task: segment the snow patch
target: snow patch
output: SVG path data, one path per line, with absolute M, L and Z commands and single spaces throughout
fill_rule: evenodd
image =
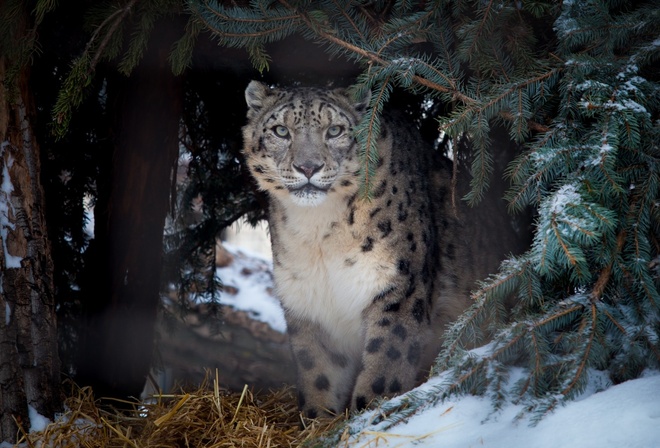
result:
M 84 232 L 90 239 L 94 239 L 94 229 L 95 225 L 94 208 L 94 203 L 93 198 L 90 194 L 85 194 L 83 198 L 84 220 Z
M 624 98 L 617 102 L 609 101 L 603 105 L 606 109 L 620 111 L 630 111 L 642 114 L 646 114 L 650 115 L 646 108 L 637 102 L 630 99 Z
M 401 57 L 393 60 L 391 64 L 396 65 L 403 69 L 410 70 L 415 64 L 417 60 L 416 58 L 408 57 Z
M 610 89 L 610 85 L 594 80 L 587 80 L 577 85 L 576 84 L 575 89 L 579 91 L 582 91 L 590 89 L 599 89 L 597 88 L 606 89 Z
M 624 89 L 630 93 L 636 93 L 639 89 L 639 85 L 642 85 L 646 83 L 646 80 L 643 78 L 638 76 L 634 76 L 622 83 L 622 89 Z M 617 74 L 617 78 L 622 80 L 627 77 L 627 73 L 622 73 Z
M 9 219 L 10 206 L 13 214 L 13 207 L 11 203 L 11 195 L 14 190 L 9 173 L 9 169 L 13 165 L 14 161 L 12 156 L 8 155 L 3 166 L 2 177 L 2 182 L 0 185 L 0 237 L 2 240 L 3 249 L 5 257 L 5 268 L 21 268 L 22 257 L 15 256 L 9 253 L 7 245 L 7 238 L 9 233 L 9 229 L 14 230 L 15 226 Z M 0 157 L 4 157 L 5 149 L 9 146 L 9 142 L 3 142 L 0 148 Z
M 554 30 L 561 36 L 564 37 L 568 34 L 571 33 L 579 28 L 579 23 L 575 18 L 571 17 L 574 4 L 573 0 L 564 0 L 562 4 L 562 12 L 556 20 L 553 26 Z
M 11 321 L 11 308 L 8 302 L 5 302 L 5 311 L 6 315 L 5 316 L 5 320 L 6 326 L 9 326 Z
M 286 325 L 283 310 L 278 299 L 273 296 L 272 262 L 265 258 L 232 245 L 223 241 L 223 246 L 235 258 L 227 267 L 217 268 L 216 275 L 227 289 L 220 294 L 219 302 L 224 305 L 228 305 L 235 309 L 247 312 L 251 318 L 266 323 L 273 329 L 282 333 L 286 332 Z M 198 294 L 194 298 L 201 301 L 211 301 L 210 295 Z
M 598 156 L 592 158 L 586 161 L 586 163 L 592 166 L 598 166 L 604 161 L 606 157 L 610 156 L 614 152 L 614 148 L 610 144 L 603 142 L 599 149 Z
M 41 432 L 52 422 L 47 418 L 38 413 L 36 409 L 30 405 L 28 405 L 28 410 L 30 422 L 30 432 Z
M 561 187 L 554 195 L 551 202 L 549 212 L 555 214 L 562 214 L 566 206 L 572 204 L 577 204 L 581 202 L 581 197 L 575 186 L 571 184 L 568 184 Z
M 569 403 L 542 419 L 535 428 L 515 419 L 524 406 L 511 404 L 504 407 L 500 412 L 493 414 L 490 400 L 482 397 L 468 396 L 458 397 L 428 408 L 386 431 L 380 431 L 373 426 L 352 436 L 346 445 L 350 447 L 376 446 L 380 448 L 393 447 L 407 448 L 422 447 L 462 448 L 469 447 L 507 448 L 514 447 L 554 448 L 561 447 L 595 448 L 610 447 L 643 448 L 657 447 L 660 429 L 660 372 L 648 371 L 641 378 L 604 389 L 608 381 L 605 373 L 590 372 L 590 379 L 587 389 L 578 400 Z M 371 416 L 377 415 L 379 411 L 375 411 Z M 512 380 L 517 372 L 512 372 Z

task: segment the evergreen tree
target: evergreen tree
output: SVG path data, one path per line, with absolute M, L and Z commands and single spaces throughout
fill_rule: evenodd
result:
M 31 74 L 29 62 L 35 51 L 36 28 L 48 6 L 41 2 L 36 6 L 37 17 L 31 17 L 23 2 L 9 1 L 0 4 L 0 133 L 0 306 L 0 445 L 12 446 L 19 434 L 30 431 L 30 416 L 36 412 L 51 419 L 62 408 L 59 390 L 60 368 L 56 339 L 57 331 L 51 246 L 47 233 L 43 184 L 39 176 L 41 148 L 35 132 L 36 112 L 34 91 L 30 88 Z
M 503 399 L 501 365 L 516 362 L 526 365 L 528 373 L 510 393 L 514 399 L 523 401 L 536 418 L 583 391 L 590 368 L 607 370 L 614 383 L 637 377 L 645 367 L 658 367 L 660 360 L 660 297 L 658 293 L 659 206 L 658 202 L 659 108 L 658 70 L 653 65 L 660 55 L 658 36 L 660 9 L 650 3 L 633 7 L 625 2 L 576 1 L 564 3 L 554 24 L 557 40 L 555 54 L 561 61 L 554 86 L 530 86 L 527 97 L 534 102 L 548 97 L 548 130 L 532 137 L 525 152 L 508 168 L 513 186 L 507 197 L 513 210 L 530 203 L 539 209 L 533 246 L 525 255 L 505 261 L 499 274 L 488 280 L 475 295 L 475 304 L 450 331 L 447 347 L 436 368 L 453 368 L 452 384 L 443 394 L 454 390 L 487 392 L 497 402 Z M 479 326 L 489 312 L 495 311 L 506 294 L 515 294 L 518 301 L 510 324 L 497 323 L 494 341 L 478 357 L 461 350 L 461 338 Z
M 183 98 L 183 77 L 174 78 L 169 57 L 171 44 L 184 34 L 183 7 L 177 1 L 138 2 L 132 0 L 116 3 L 67 2 L 60 5 L 40 1 L 34 13 L 39 16 L 39 31 L 21 37 L 10 27 L 2 38 L 23 40 L 1 46 L 17 54 L 11 59 L 32 67 L 30 85 L 36 96 L 35 138 L 41 143 L 44 163 L 38 176 L 44 181 L 49 236 L 53 244 L 54 281 L 58 313 L 63 370 L 84 385 L 94 385 L 98 395 L 137 396 L 143 387 L 153 349 L 153 326 L 159 301 L 163 225 L 172 187 L 170 173 L 176 164 L 179 147 L 179 120 Z M 197 247 L 213 247 L 219 226 L 207 226 L 201 231 L 191 230 L 195 243 L 173 251 L 179 264 L 195 257 Z M 1 11 L 13 28 L 13 13 L 30 7 L 25 2 L 11 1 Z M 220 172 L 220 179 L 238 190 L 240 170 L 235 167 Z M 84 230 L 89 218 L 83 206 L 94 204 L 94 234 Z M 204 157 L 222 157 L 207 138 Z M 186 112 L 197 109 L 202 99 L 185 102 Z M 214 199 L 220 204 L 230 192 L 218 191 Z M 2 79 L 7 87 L 18 87 L 9 76 Z M 254 197 L 249 188 L 240 197 Z M 238 135 L 241 124 L 237 124 L 232 132 Z M 238 205 L 232 212 L 242 214 Z
M 189 2 L 202 27 L 211 31 L 221 45 L 246 48 L 256 67 L 264 71 L 270 65 L 266 44 L 296 33 L 321 44 L 328 53 L 354 59 L 364 67 L 355 84 L 356 93 L 372 90 L 370 108 L 355 132 L 362 149 L 364 195 L 369 195 L 371 170 L 376 158 L 374 137 L 379 133 L 379 117 L 394 87 L 402 88 L 442 104 L 449 112 L 438 117 L 440 129 L 452 139 L 468 136 L 471 146 L 472 189 L 464 199 L 476 204 L 488 188 L 497 147 L 491 147 L 492 127 L 501 124 L 525 149 L 506 171 L 512 186 L 506 197 L 513 213 L 531 205 L 537 212 L 533 245 L 524 255 L 510 258 L 473 293 L 474 304 L 447 332 L 446 346 L 433 371 L 447 379 L 443 385 L 423 393 L 411 393 L 380 409 L 391 424 L 453 393 L 477 393 L 490 395 L 496 408 L 508 400 L 522 402 L 535 420 L 583 391 L 590 369 L 608 370 L 613 383 L 636 377 L 646 368 L 660 366 L 660 306 L 659 285 L 660 212 L 658 186 L 660 88 L 657 64 L 660 53 L 660 9 L 655 4 L 609 0 L 508 2 L 434 1 L 419 6 L 411 2 L 308 2 L 255 0 L 245 7 L 228 7 L 216 2 Z M 512 389 L 504 388 L 511 365 L 525 366 L 525 373 Z M 492 341 L 478 352 L 467 351 L 470 346 L 488 341 Z M 516 305 L 508 313 L 504 304 L 513 296 Z
M 187 27 L 181 2 L 166 0 L 150 2 L 127 1 L 94 5 L 73 2 L 58 6 L 40 28 L 45 53 L 35 61 L 38 75 L 34 83 L 41 99 L 40 139 L 45 142 L 47 160 L 43 175 L 47 188 L 49 230 L 55 246 L 54 256 L 61 325 L 60 345 L 67 372 L 82 385 L 93 385 L 98 395 L 123 397 L 139 395 L 149 369 L 153 347 L 153 330 L 160 288 L 175 282 L 183 289 L 202 283 L 217 295 L 214 260 L 209 255 L 221 230 L 246 212 L 259 213 L 254 191 L 245 187 L 248 172 L 236 162 L 243 116 L 228 108 L 214 108 L 220 75 L 192 73 L 188 79 L 186 63 L 177 67 L 178 53 L 192 54 L 186 44 L 196 32 Z M 171 227 L 162 241 L 166 209 L 172 204 L 172 216 L 186 214 L 197 195 L 203 196 L 202 222 Z M 176 204 L 176 177 L 171 175 L 182 147 L 191 159 L 186 190 L 178 194 L 182 201 Z M 86 220 L 83 203 L 94 204 L 94 235 L 83 232 Z M 217 63 L 226 65 L 225 71 L 249 68 L 248 60 L 227 63 L 229 56 L 220 56 Z M 167 268 L 161 277 L 161 258 Z
M 514 1 L 435 0 L 430 2 L 253 0 L 248 2 L 133 0 L 95 4 L 73 2 L 61 5 L 47 0 L 36 2 L 35 23 L 40 23 L 43 53 L 34 52 L 36 34 L 29 34 L 24 45 L 2 45 L 14 52 L 10 59 L 24 64 L 33 57 L 39 69 L 32 74 L 39 117 L 36 135 L 43 143 L 48 228 L 53 244 L 56 297 L 60 310 L 74 315 L 85 299 L 78 290 L 93 257 L 89 237 L 84 234 L 83 196 L 104 200 L 112 157 L 116 94 L 150 53 L 154 31 L 165 21 L 174 24 L 174 43 L 159 46 L 177 79 L 182 121 L 179 137 L 190 153 L 190 180 L 180 196 L 180 209 L 187 209 L 194 197 L 204 197 L 203 218 L 193 226 L 175 226 L 164 240 L 174 274 L 198 275 L 211 287 L 216 287 L 209 258 L 200 257 L 200 247 L 208 247 L 222 227 L 247 211 L 254 220 L 263 215 L 240 159 L 240 128 L 244 118 L 243 109 L 217 102 L 231 90 L 231 105 L 238 105 L 248 78 L 261 72 L 269 80 L 312 78 L 319 73 L 281 73 L 291 52 L 276 51 L 306 38 L 334 60 L 352 64 L 339 83 L 354 79 L 356 95 L 371 89 L 371 104 L 355 134 L 362 148 L 363 194 L 368 197 L 381 111 L 404 91 L 424 101 L 424 107 L 412 106 L 423 125 L 434 118 L 443 136 L 440 150 L 452 149 L 458 167 L 469 159 L 472 184 L 465 200 L 473 204 L 502 179 L 493 178 L 502 150 L 495 129 L 506 129 L 511 140 L 524 149 L 506 172 L 512 188 L 506 195 L 513 213 L 531 206 L 537 213 L 533 246 L 524 254 L 508 260 L 474 292 L 474 306 L 448 331 L 446 347 L 434 370 L 446 380 L 443 385 L 425 392 L 412 392 L 382 407 L 385 427 L 455 392 L 489 394 L 496 408 L 508 400 L 521 401 L 536 419 L 581 391 L 591 368 L 607 370 L 614 382 L 636 377 L 646 368 L 660 364 L 658 274 L 659 260 L 658 149 L 660 88 L 658 71 L 660 11 L 652 2 L 626 2 L 618 0 Z M 504 387 L 511 365 L 523 366 L 525 374 L 512 390 Z M 212 61 L 227 65 L 231 74 L 215 83 Z M 467 349 L 488 340 L 493 341 L 475 353 Z M 211 52 L 207 40 L 210 35 L 221 45 Z M 5 11 L 12 11 L 23 2 L 7 1 Z M 243 65 L 243 48 L 256 70 Z M 505 305 L 513 296 L 517 305 L 508 312 Z M 105 221 L 99 207 L 97 226 Z

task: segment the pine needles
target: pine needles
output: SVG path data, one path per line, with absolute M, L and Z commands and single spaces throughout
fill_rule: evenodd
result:
M 249 8 L 222 8 L 214 3 L 191 3 L 204 25 L 227 44 L 249 48 L 257 41 L 265 43 L 291 32 L 321 43 L 326 51 L 359 61 L 365 69 L 357 81 L 356 91 L 372 91 L 369 107 L 355 134 L 362 149 L 364 195 L 369 197 L 371 168 L 377 159 L 374 136 L 379 134 L 380 114 L 394 86 L 449 104 L 449 114 L 439 118 L 439 127 L 451 138 L 469 137 L 472 149 L 472 187 L 465 199 L 476 204 L 489 185 L 494 163 L 489 131 L 494 124 L 504 124 L 512 140 L 525 145 L 525 149 L 506 171 L 512 186 L 507 196 L 512 212 L 533 206 L 538 212 L 532 248 L 526 253 L 503 262 L 500 271 L 485 281 L 473 295 L 474 305 L 448 330 L 445 349 L 434 370 L 445 373 L 446 386 L 421 395 L 408 394 L 386 413 L 394 421 L 454 393 L 474 393 L 490 395 L 496 410 L 506 399 L 523 403 L 534 421 L 583 390 L 590 369 L 608 370 L 614 382 L 637 376 L 645 367 L 660 367 L 660 310 L 658 254 L 660 248 L 659 159 L 660 128 L 657 123 L 660 101 L 657 71 L 652 68 L 660 56 L 657 40 L 660 10 L 651 4 L 627 5 L 617 1 L 514 2 L 432 1 L 419 8 L 405 1 L 391 4 L 327 1 L 310 3 L 281 1 L 269 9 L 262 1 L 252 1 Z M 524 366 L 524 373 L 513 390 L 503 391 L 510 365 Z M 515 296 L 517 305 L 508 313 L 504 303 Z M 488 340 L 492 341 L 477 352 L 467 350 Z
M 354 131 L 361 147 L 363 195 L 370 197 L 372 169 L 378 161 L 375 138 L 380 132 L 380 116 L 394 88 L 404 89 L 446 106 L 447 114 L 438 118 L 438 125 L 448 138 L 468 138 L 472 148 L 471 189 L 465 199 L 476 204 L 490 183 L 497 148 L 491 147 L 491 127 L 501 124 L 524 149 L 506 171 L 512 186 L 506 196 L 513 213 L 531 207 L 538 211 L 533 243 L 527 253 L 509 259 L 473 293 L 474 305 L 448 330 L 445 349 L 434 370 L 445 371 L 446 385 L 420 394 L 408 394 L 387 409 L 388 418 L 397 420 L 452 393 L 476 393 L 490 395 L 496 409 L 507 400 L 522 402 L 535 420 L 582 391 L 590 369 L 606 369 L 614 382 L 634 378 L 645 368 L 660 367 L 660 127 L 660 87 L 657 67 L 660 56 L 660 9 L 650 1 L 629 3 L 613 0 L 507 2 L 503 1 L 439 0 L 418 4 L 406 1 L 382 2 L 324 0 L 319 2 L 254 0 L 240 7 L 216 1 L 190 0 L 186 4 L 191 16 L 184 37 L 175 45 L 171 60 L 178 74 L 188 66 L 197 34 L 210 32 L 222 46 L 245 48 L 257 70 L 265 71 L 272 62 L 267 52 L 268 44 L 295 34 L 317 43 L 331 55 L 356 61 L 363 68 L 355 86 L 356 98 L 372 92 L 364 118 Z M 99 57 L 117 57 L 113 26 L 128 14 L 134 0 L 109 12 L 98 22 L 87 49 L 74 64 L 55 111 L 56 120 L 64 125 L 81 96 L 74 90 L 86 85 Z M 133 20 L 134 32 L 121 66 L 126 73 L 139 61 L 155 11 Z M 502 389 L 511 365 L 525 368 L 513 392 Z M 508 312 L 504 304 L 513 296 L 517 305 Z M 491 340 L 478 352 L 468 349 Z
M 644 69 L 631 61 L 641 60 L 638 52 L 646 52 L 648 35 L 641 20 L 639 35 L 627 34 L 627 46 L 634 42 L 631 53 L 621 57 L 621 41 L 609 34 L 611 47 L 603 46 L 602 31 L 617 23 L 631 24 L 640 11 L 597 19 L 579 6 L 568 3 L 555 23 L 562 51 L 558 53 L 565 61 L 558 84 L 558 111 L 549 130 L 537 135 L 528 148 L 510 167 L 508 173 L 514 184 L 507 197 L 513 209 L 535 204 L 539 208 L 533 247 L 523 256 L 505 262 L 499 272 L 475 293 L 473 307 L 449 330 L 445 353 L 439 358 L 436 371 L 452 370 L 450 386 L 442 392 L 484 393 L 491 396 L 496 407 L 505 399 L 499 388 L 504 382 L 500 365 L 525 365 L 527 374 L 520 380 L 509 399 L 523 403 L 535 422 L 565 400 L 572 399 L 584 389 L 589 369 L 608 369 L 613 382 L 636 377 L 645 368 L 659 366 L 660 303 L 658 299 L 658 272 L 652 270 L 658 251 L 657 204 L 658 150 L 658 127 L 650 119 L 659 109 L 651 91 L 658 92 L 658 84 L 639 75 Z M 479 344 L 481 327 L 486 323 L 495 336 L 478 357 L 464 349 L 464 340 Z M 509 321 L 494 325 L 490 317 L 503 315 L 497 309 L 509 295 L 515 295 L 518 303 Z M 607 47 L 610 58 L 596 58 Z M 600 4 L 599 12 L 608 11 Z
M 366 5 L 358 1 L 345 4 L 330 0 L 311 4 L 281 1 L 277 6 L 268 8 L 265 2 L 253 1 L 249 8 L 228 8 L 213 2 L 202 3 L 193 1 L 190 8 L 203 25 L 224 45 L 247 48 L 259 71 L 265 69 L 269 64 L 260 46 L 294 33 L 324 44 L 323 48 L 332 55 L 342 55 L 366 65 L 365 70 L 358 80 L 359 89 L 379 89 L 358 134 L 364 153 L 363 192 L 368 195 L 370 188 L 368 163 L 376 157 L 368 135 L 376 135 L 373 129 L 365 133 L 364 126 L 377 126 L 379 122 L 372 114 L 379 115 L 388 96 L 379 93 L 387 92 L 396 86 L 429 96 L 455 106 L 449 116 L 440 119 L 440 128 L 451 137 L 469 134 L 474 148 L 472 170 L 472 190 L 466 198 L 473 204 L 478 202 L 487 188 L 492 169 L 489 129 L 493 120 L 504 121 L 516 141 L 523 141 L 533 130 L 548 129 L 535 120 L 549 98 L 547 94 L 558 79 L 557 60 L 539 57 L 536 36 L 530 24 L 530 16 L 548 14 L 553 10 L 549 3 L 537 2 L 527 12 L 504 2 L 492 2 L 485 5 L 477 5 L 470 2 L 429 2 L 424 8 L 414 8 L 405 2 L 397 3 L 390 8 L 384 5 Z M 477 16 L 472 22 L 465 19 L 473 14 Z

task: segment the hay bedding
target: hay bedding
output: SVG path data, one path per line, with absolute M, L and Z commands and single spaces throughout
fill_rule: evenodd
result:
M 156 395 L 147 403 L 118 403 L 123 408 L 132 407 L 132 411 L 115 412 L 98 406 L 89 388 L 77 389 L 66 401 L 67 412 L 41 432 L 23 435 L 20 446 L 35 447 L 73 448 L 81 447 L 136 448 L 185 447 L 196 448 L 253 447 L 257 448 L 298 447 L 311 441 L 343 419 L 339 417 L 333 421 L 315 421 L 305 420 L 303 428 L 292 390 L 287 388 L 256 396 L 246 387 L 241 394 L 221 391 L 216 380 L 210 388 L 206 382 L 197 391 L 170 395 Z

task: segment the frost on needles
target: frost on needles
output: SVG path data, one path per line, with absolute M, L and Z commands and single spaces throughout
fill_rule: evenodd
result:
M 452 370 L 452 377 L 443 393 L 483 393 L 491 397 L 496 407 L 506 400 L 524 403 L 534 421 L 583 390 L 590 369 L 607 370 L 613 383 L 637 377 L 645 368 L 659 366 L 660 297 L 658 291 L 658 247 L 659 241 L 658 162 L 660 135 L 658 123 L 659 83 L 650 65 L 658 59 L 660 44 L 657 39 L 660 10 L 651 6 L 628 10 L 621 2 L 587 2 L 565 2 L 555 22 L 557 47 L 552 56 L 561 59 L 556 84 L 543 93 L 555 102 L 547 131 L 536 134 L 527 144 L 527 150 L 510 165 L 508 173 L 513 185 L 507 196 L 513 211 L 531 205 L 538 210 L 533 245 L 525 255 L 504 261 L 498 274 L 491 277 L 474 293 L 475 305 L 449 330 L 446 348 L 436 364 L 436 371 Z M 503 391 L 509 364 L 525 366 L 527 372 L 512 391 Z M 463 341 L 474 341 L 485 328 L 494 340 L 478 353 L 466 351 Z M 494 322 L 491 316 L 504 316 L 503 303 L 509 295 L 515 295 L 517 304 L 507 322 Z M 530 98 L 542 94 L 535 88 Z

